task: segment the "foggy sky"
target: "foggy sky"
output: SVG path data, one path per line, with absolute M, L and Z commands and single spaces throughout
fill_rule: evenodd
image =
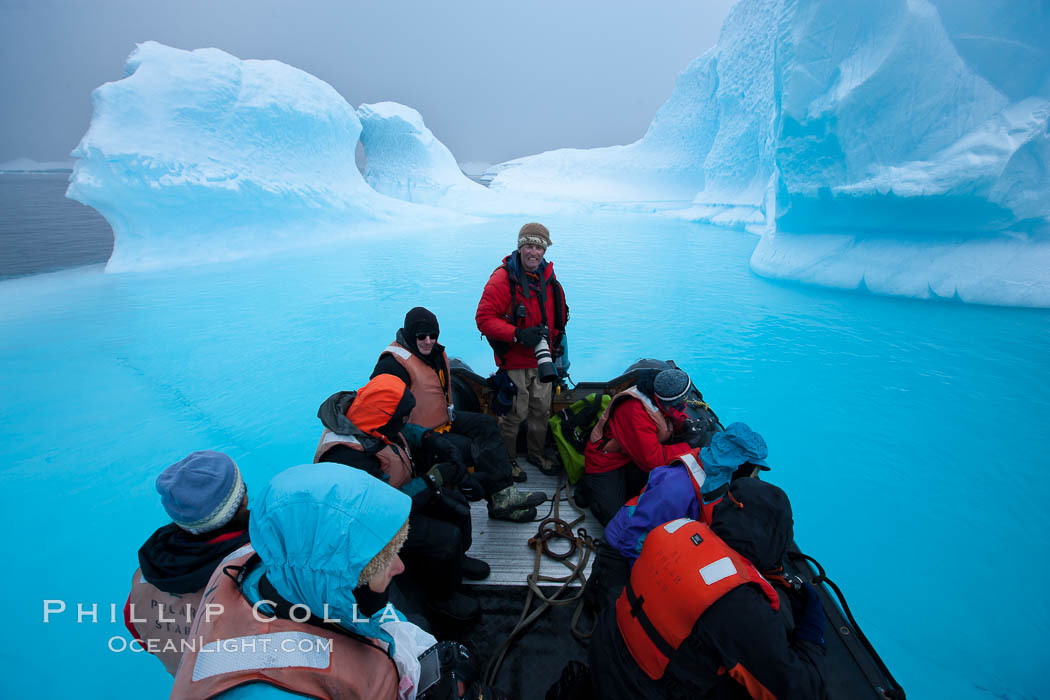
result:
M 586 0 L 391 0 L 387 2 L 341 0 L 0 0 L 0 110 L 0 163 L 24 156 L 40 161 L 66 160 L 91 121 L 90 91 L 99 85 L 122 77 L 124 62 L 136 43 L 150 39 L 183 49 L 215 46 L 241 58 L 278 59 L 328 81 L 352 106 L 389 99 L 419 109 L 426 123 L 460 161 L 498 162 L 559 147 L 590 147 L 632 142 L 643 135 L 654 113 L 671 93 L 677 73 L 716 42 L 724 17 L 735 0 L 673 0 L 657 3 Z

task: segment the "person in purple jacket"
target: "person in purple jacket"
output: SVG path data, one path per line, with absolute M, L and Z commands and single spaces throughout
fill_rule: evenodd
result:
M 588 606 L 597 612 L 613 602 L 622 589 L 650 531 L 664 523 L 684 517 L 709 524 L 714 507 L 726 493 L 733 475 L 752 476 L 759 470 L 769 470 L 766 464 L 767 448 L 762 436 L 743 423 L 737 422 L 716 433 L 707 447 L 692 451 L 677 458 L 671 464 L 653 469 L 641 494 L 620 509 L 605 528 L 604 541 L 600 544 L 584 597 Z
M 684 455 L 673 463 L 653 470 L 642 493 L 619 510 L 605 529 L 605 540 L 631 563 L 639 556 L 646 537 L 653 528 L 669 521 L 684 517 L 709 523 L 712 507 L 723 497 L 734 474 L 743 467 L 743 475 L 750 476 L 758 470 L 769 470 L 766 463 L 767 447 L 761 435 L 742 422 L 737 422 L 714 434 L 710 444 L 699 451 L 699 461 L 691 454 Z

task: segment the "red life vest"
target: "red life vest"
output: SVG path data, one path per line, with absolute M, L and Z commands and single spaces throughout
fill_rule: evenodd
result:
M 386 445 L 374 455 L 377 459 L 382 471 L 389 479 L 389 484 L 395 488 L 399 488 L 413 478 L 413 465 L 407 445 L 402 437 L 396 450 L 390 443 Z M 337 445 L 343 445 L 355 450 L 364 451 L 364 447 L 356 435 L 341 435 L 326 428 L 322 434 L 315 452 L 314 463 L 322 462 L 326 453 Z
M 409 373 L 409 388 L 417 402 L 409 417 L 409 422 L 439 432 L 445 432 L 450 421 L 449 408 L 452 404 L 450 385 L 449 364 L 447 355 L 443 350 L 441 368 L 437 371 L 420 358 L 397 342 L 393 342 L 381 353 L 380 357 L 389 354 Z
M 649 397 L 645 396 L 636 386 L 632 386 L 614 395 L 594 426 L 590 435 L 590 442 L 599 444 L 604 438 L 604 428 L 608 421 L 615 406 L 621 401 L 628 398 L 633 398 L 640 401 L 646 413 L 656 426 L 658 433 L 658 441 L 662 444 L 666 444 L 673 434 L 673 429 L 669 421 Z M 611 438 L 600 448 L 605 452 L 622 452 L 623 448 L 615 439 Z
M 385 650 L 385 643 L 377 640 L 372 644 L 326 628 L 271 617 L 261 610 L 254 612 L 232 579 L 222 572 L 226 566 L 243 566 L 255 553 L 249 547 L 246 554 L 226 559 L 212 574 L 188 640 L 193 645 L 185 651 L 172 688 L 171 698 L 201 699 L 212 698 L 230 689 L 250 683 L 261 682 L 310 698 L 353 700 L 394 700 L 398 697 L 399 677 L 395 664 Z M 222 605 L 221 611 L 208 615 L 209 606 Z
M 701 615 L 722 596 L 741 585 L 754 583 L 762 589 L 774 610 L 779 609 L 779 600 L 775 591 L 750 562 L 727 545 L 705 524 L 682 517 L 658 527 L 648 534 L 640 556 L 632 568 L 630 579 L 616 603 L 615 609 L 618 628 L 632 657 L 649 678 L 656 680 L 662 677 L 671 658 L 690 634 Z

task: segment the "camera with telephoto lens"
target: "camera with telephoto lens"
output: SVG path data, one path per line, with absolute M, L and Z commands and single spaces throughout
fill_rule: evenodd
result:
M 537 363 L 538 377 L 541 382 L 548 383 L 557 381 L 558 377 L 558 373 L 552 358 L 547 336 L 549 335 L 546 327 L 543 327 L 544 336 L 533 348 Z

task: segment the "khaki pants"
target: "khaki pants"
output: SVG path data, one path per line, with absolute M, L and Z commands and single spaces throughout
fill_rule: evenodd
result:
M 516 445 L 520 424 L 527 419 L 527 447 L 529 460 L 538 466 L 546 461 L 543 457 L 550 414 L 553 384 L 539 382 L 537 368 L 507 370 L 508 377 L 518 386 L 518 392 L 508 413 L 499 419 L 499 428 L 507 448 L 507 452 L 511 459 L 516 459 Z

